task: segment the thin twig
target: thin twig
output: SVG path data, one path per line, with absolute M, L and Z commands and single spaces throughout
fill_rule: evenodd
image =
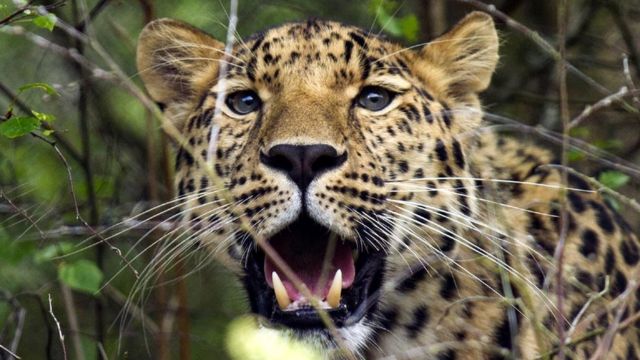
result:
M 593 354 L 590 360 L 605 359 L 613 342 L 615 336 L 618 332 L 620 328 L 622 318 L 627 309 L 628 309 L 629 303 L 634 297 L 633 295 L 638 288 L 639 282 L 635 280 L 640 273 L 640 271 L 635 271 L 634 276 L 623 293 L 619 298 L 623 298 L 618 308 L 613 322 L 609 326 L 606 332 L 602 338 L 596 350 Z
M 559 51 L 557 50 L 538 33 L 532 30 L 496 8 L 494 5 L 484 3 L 478 0 L 453 0 L 458 2 L 467 4 L 484 11 L 503 22 L 509 27 L 521 33 L 531 40 L 556 61 L 561 61 L 568 70 L 596 89 L 603 94 L 609 94 L 611 91 L 581 71 L 561 57 Z
M 46 130 L 53 131 L 52 136 L 60 145 L 74 160 L 80 163 L 82 162 L 82 158 L 77 150 L 73 146 L 73 145 L 64 138 L 59 131 L 58 131 L 50 124 L 46 122 L 42 122 L 41 126 Z M 11 103 L 16 105 L 26 114 L 32 114 L 30 107 L 20 100 L 17 95 L 8 87 L 0 81 L 0 93 L 3 93 Z
M 627 55 L 623 53 L 623 72 L 625 76 L 625 81 L 627 85 L 627 86 L 630 90 L 636 92 L 637 88 L 633 79 L 631 73 L 629 66 L 629 59 Z M 634 96 L 633 100 L 637 105 L 640 104 L 640 99 L 638 96 Z
M 609 11 L 618 27 L 629 52 L 631 60 L 636 70 L 637 75 L 640 75 L 640 51 L 638 48 L 637 42 L 634 36 L 634 32 L 629 25 L 624 17 L 624 14 L 618 2 L 614 1 L 606 1 L 606 7 Z
M 61 345 L 63 353 L 63 360 L 67 360 L 67 353 L 65 343 L 65 337 L 62 331 L 60 323 L 56 317 L 53 311 L 51 294 L 49 292 L 48 297 L 49 309 L 49 313 L 53 319 L 56 325 L 56 327 L 58 331 L 58 335 Z
M 558 4 L 557 16 L 559 51 L 559 57 L 557 65 L 558 80 L 559 84 L 560 106 L 560 114 L 562 123 L 563 135 L 561 154 L 561 158 L 562 168 L 560 172 L 561 178 L 561 183 L 564 190 L 568 184 L 568 174 L 566 170 L 568 162 L 569 134 L 570 127 L 569 123 L 570 119 L 566 75 L 566 31 L 568 19 L 568 9 L 567 0 L 561 0 Z M 560 230 L 554 256 L 556 264 L 555 273 L 556 298 L 557 304 L 555 310 L 557 313 L 557 322 L 558 340 L 559 344 L 565 344 L 566 334 L 565 324 L 563 320 L 565 319 L 564 307 L 565 298 L 564 275 L 564 255 L 566 240 L 568 232 L 568 223 L 567 192 L 562 189 L 560 193 L 561 197 L 560 202 L 561 207 L 560 220 Z M 558 356 L 559 360 L 564 360 L 565 356 L 564 347 L 560 345 Z
M 0 349 L 8 353 L 10 356 L 15 358 L 19 360 L 21 359 L 21 357 L 17 355 L 13 352 L 1 344 L 0 345 Z
M 82 342 L 80 336 L 80 329 L 77 312 L 72 293 L 68 286 L 62 283 L 60 285 L 63 302 L 69 325 L 69 333 L 76 359 L 80 360 L 84 360 L 85 358 L 84 350 L 82 346 Z
M 568 172 L 572 174 L 577 176 L 583 180 L 587 182 L 596 189 L 599 193 L 603 193 L 608 195 L 619 201 L 624 204 L 632 208 L 636 212 L 640 213 L 640 204 L 635 199 L 627 197 L 612 189 L 604 185 L 595 179 L 579 172 L 569 167 L 565 167 Z M 541 168 L 547 167 L 556 168 L 560 166 L 558 165 L 547 164 L 549 165 L 540 165 Z
M 3 26 L 9 23 L 17 18 L 22 15 L 25 15 L 26 12 L 30 10 L 31 6 L 35 1 L 36 0 L 31 0 L 25 5 L 21 7 L 9 15 L 4 18 L 0 20 L 0 26 Z
M 81 148 L 83 159 L 82 167 L 87 189 L 89 212 L 89 223 L 93 226 L 99 223 L 99 213 L 93 171 L 91 151 L 91 139 L 89 127 L 88 99 L 90 86 L 90 80 L 86 70 L 80 65 L 73 63 L 72 65 L 80 77 L 80 83 L 78 103 L 78 119 L 80 130 L 81 144 Z M 94 297 L 94 307 L 96 342 L 100 344 L 104 343 L 104 313 L 101 301 L 98 297 Z M 82 14 L 83 3 L 76 1 L 72 9 L 75 21 L 79 24 L 75 27 L 80 33 L 84 33 L 89 24 L 92 15 L 87 14 L 86 17 Z M 104 272 L 105 243 L 98 240 L 95 250 L 96 265 L 101 272 Z M 78 40 L 71 38 L 70 40 L 74 43 L 77 50 L 81 55 L 84 55 L 84 43 Z M 102 1 L 97 4 L 98 10 L 104 5 Z M 80 16 L 84 16 L 84 20 L 79 21 Z
M 76 217 L 76 219 L 82 223 L 92 234 L 92 235 L 98 237 L 102 241 L 109 246 L 111 250 L 117 254 L 118 256 L 133 273 L 139 279 L 139 274 L 138 272 L 130 261 L 124 257 L 121 250 L 110 243 L 111 242 L 101 234 L 95 231 L 84 219 L 81 215 L 75 190 L 70 166 L 62 153 L 54 143 L 52 145 L 56 153 L 64 165 L 67 173 L 67 178 L 71 193 Z
M 93 7 L 83 19 L 75 26 L 77 30 L 82 32 L 88 25 L 91 22 L 98 16 L 101 11 L 105 9 L 108 4 L 109 4 L 110 0 L 99 0 Z
M 608 107 L 626 97 L 630 96 L 634 96 L 640 94 L 640 91 L 631 91 L 627 86 L 623 86 L 619 91 L 604 98 L 595 103 L 596 104 L 586 106 L 582 113 L 573 119 L 568 125 L 569 129 L 571 129 L 579 125 L 588 118 L 596 112 Z

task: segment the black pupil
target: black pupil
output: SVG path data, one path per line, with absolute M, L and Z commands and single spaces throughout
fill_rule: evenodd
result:
M 259 105 L 259 100 L 256 94 L 250 91 L 244 91 L 233 94 L 227 98 L 227 105 L 235 112 L 241 114 L 246 114 L 256 110 Z
M 240 101 L 242 105 L 240 106 L 245 106 L 246 108 L 250 108 L 254 105 L 255 101 L 255 98 L 250 94 L 246 94 L 243 96 L 241 96 Z
M 383 102 L 383 98 L 382 94 L 374 92 L 371 92 L 367 94 L 367 101 L 375 105 L 380 104 L 378 103 Z
M 360 106 L 368 109 L 373 111 L 377 111 L 383 109 L 389 104 L 390 100 L 390 94 L 383 89 L 377 88 L 370 88 L 364 90 L 361 95 L 359 101 Z

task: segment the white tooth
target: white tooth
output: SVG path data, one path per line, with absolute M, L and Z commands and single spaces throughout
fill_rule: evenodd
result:
M 338 269 L 335 275 L 328 293 L 326 297 L 326 301 L 331 308 L 337 308 L 340 303 L 342 287 L 342 273 L 340 269 Z
M 279 307 L 283 310 L 289 306 L 291 302 L 289 298 L 285 287 L 281 280 L 274 270 L 272 273 L 272 281 L 275 294 Z

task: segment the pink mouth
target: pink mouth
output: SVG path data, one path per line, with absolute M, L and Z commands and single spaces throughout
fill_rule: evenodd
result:
M 346 289 L 353 284 L 355 276 L 355 266 L 353 256 L 353 247 L 339 239 L 331 239 L 332 234 L 328 233 L 322 234 L 317 233 L 300 236 L 303 232 L 292 229 L 285 229 L 269 241 L 269 243 L 292 271 L 311 293 L 321 299 L 325 299 L 336 271 L 340 269 L 342 273 L 342 287 Z M 304 299 L 302 292 L 294 285 L 294 281 L 287 276 L 284 271 L 269 257 L 265 255 L 264 266 L 265 279 L 271 288 L 273 286 L 271 274 L 276 271 L 283 283 L 289 297 L 293 301 Z M 331 254 L 330 243 L 335 240 L 335 247 Z

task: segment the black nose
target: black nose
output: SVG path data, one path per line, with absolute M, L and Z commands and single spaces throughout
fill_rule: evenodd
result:
M 347 157 L 347 152 L 339 155 L 334 147 L 327 145 L 320 144 L 316 145 L 278 145 L 274 146 L 265 154 L 261 152 L 260 156 L 261 162 L 270 167 L 286 173 L 303 191 L 315 177 L 328 170 L 335 168 L 344 163 Z

